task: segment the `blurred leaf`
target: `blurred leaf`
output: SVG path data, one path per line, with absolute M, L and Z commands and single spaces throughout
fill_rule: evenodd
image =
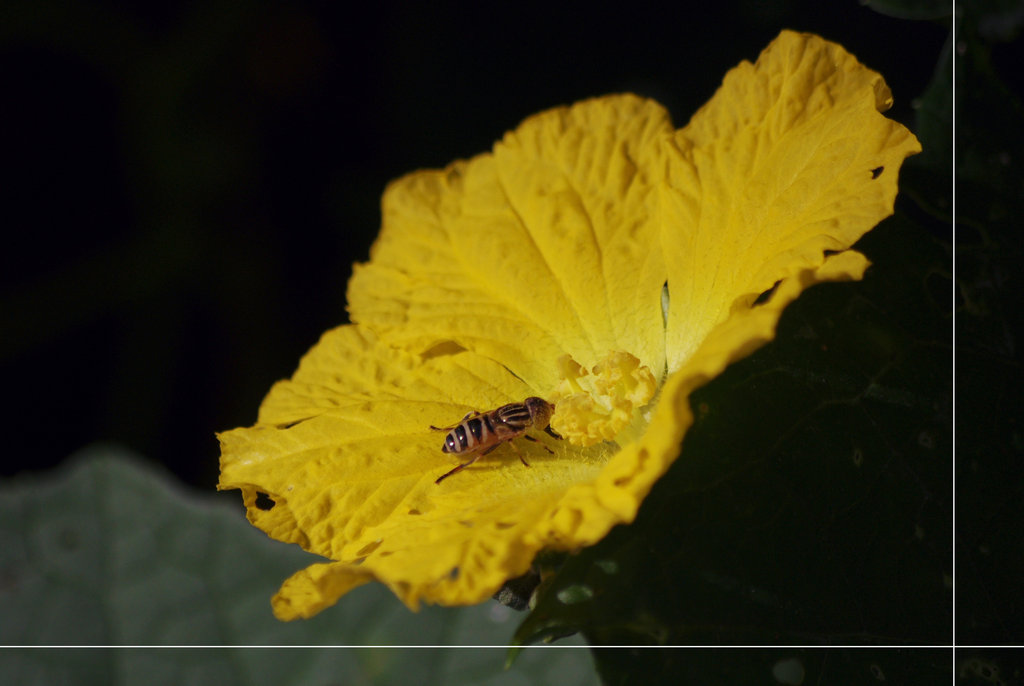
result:
M 512 611 L 495 603 L 464 609 L 428 608 L 414 615 L 379 584 L 356 589 L 335 608 L 307 621 L 281 623 L 272 617 L 269 600 L 282 580 L 314 558 L 295 547 L 273 542 L 246 522 L 241 508 L 186 493 L 118 448 L 98 447 L 82 452 L 60 474 L 14 478 L 0 488 L 0 641 L 9 645 L 485 645 L 504 646 L 513 630 Z M 506 647 L 484 650 L 214 650 L 0 650 L 0 670 L 8 683 L 193 684 L 363 683 L 596 684 L 588 650 L 528 651 L 505 672 Z
M 1019 33 L 1021 27 L 1024 23 L 1024 0 L 972 0 L 971 1 L 958 3 L 968 25 L 977 29 L 979 35 L 988 41 L 1001 42 L 1008 42 L 1014 39 Z
M 958 34 L 956 82 L 958 121 L 956 141 L 956 170 L 958 195 L 968 200 L 957 204 L 973 213 L 967 217 L 957 216 L 960 221 L 967 218 L 973 222 L 999 221 L 1011 215 L 1013 206 L 1018 205 L 1022 188 L 1021 182 L 1020 161 L 1024 156 L 1024 143 L 1019 135 L 1020 123 L 1024 117 L 1024 107 L 1019 94 L 1011 91 L 999 76 L 993 63 L 992 45 L 981 34 L 979 25 L 985 18 L 979 7 L 968 5 L 965 9 Z
M 905 191 L 918 202 L 920 206 L 942 221 L 949 222 L 952 216 L 953 158 L 953 39 L 951 31 L 940 55 L 932 79 L 924 93 L 915 100 L 915 133 L 922 145 L 922 152 L 908 160 L 906 167 L 901 172 L 901 192 Z
M 715 644 L 946 643 L 951 640 L 952 620 L 952 416 L 951 282 L 948 250 L 899 216 L 883 223 L 860 243 L 874 263 L 863 282 L 821 285 L 810 290 L 784 312 L 776 341 L 730 368 L 691 397 L 697 420 L 686 437 L 680 459 L 652 491 L 632 526 L 618 527 L 600 543 L 573 556 L 541 590 L 536 608 L 515 634 L 524 643 L 581 630 L 592 645 L 653 644 Z
M 881 14 L 899 19 L 920 20 L 941 19 L 951 15 L 953 7 L 949 0 L 861 0 L 862 4 Z

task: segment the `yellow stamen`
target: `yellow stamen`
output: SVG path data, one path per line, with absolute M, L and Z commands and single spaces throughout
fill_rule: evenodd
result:
M 640 360 L 628 352 L 614 351 L 588 371 L 566 354 L 557 360 L 561 381 L 552 398 L 557 408 L 551 423 L 553 428 L 572 444 L 586 446 L 605 441 L 622 441 L 624 431 L 637 421 L 645 422 L 639 412 L 655 395 L 657 388 L 655 377 L 648 367 L 641 365 Z

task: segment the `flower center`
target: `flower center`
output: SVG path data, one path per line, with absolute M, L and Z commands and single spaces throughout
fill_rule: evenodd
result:
M 640 412 L 655 395 L 657 388 L 656 380 L 648 367 L 641 365 L 640 360 L 628 352 L 614 351 L 593 367 L 589 372 L 567 355 L 560 357 L 557 362 L 561 380 L 552 397 L 556 410 L 551 422 L 552 428 L 574 445 L 588 446 L 604 441 L 628 442 L 628 436 L 620 436 L 630 425 L 647 423 Z

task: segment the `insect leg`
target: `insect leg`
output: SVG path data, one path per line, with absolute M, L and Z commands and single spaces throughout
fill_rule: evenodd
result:
M 546 450 L 553 455 L 555 453 L 547 446 L 542 443 L 536 438 L 532 436 L 524 434 L 523 438 L 539 444 Z
M 522 454 L 514 444 L 509 440 L 509 445 L 517 455 L 523 464 L 528 467 L 531 465 L 527 462 Z
M 481 457 L 491 452 L 501 445 L 499 443 L 477 454 L 471 459 L 464 463 L 458 465 L 454 468 L 440 477 L 435 482 L 435 484 L 439 484 L 443 480 L 449 476 L 458 472 L 474 463 Z
M 562 439 L 562 436 L 556 432 L 548 425 L 544 430 L 545 432 L 554 438 L 558 439 Z
M 462 470 L 476 462 L 484 453 L 480 453 L 467 462 L 458 465 L 437 479 L 435 480 L 435 484 L 440 484 L 442 480 Z

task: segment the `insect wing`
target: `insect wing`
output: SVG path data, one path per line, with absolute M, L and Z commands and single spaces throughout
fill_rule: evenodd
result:
M 524 404 L 520 403 L 514 403 L 500 407 L 493 413 L 498 424 L 503 425 L 513 433 L 522 433 L 531 426 L 533 422 L 530 412 Z

